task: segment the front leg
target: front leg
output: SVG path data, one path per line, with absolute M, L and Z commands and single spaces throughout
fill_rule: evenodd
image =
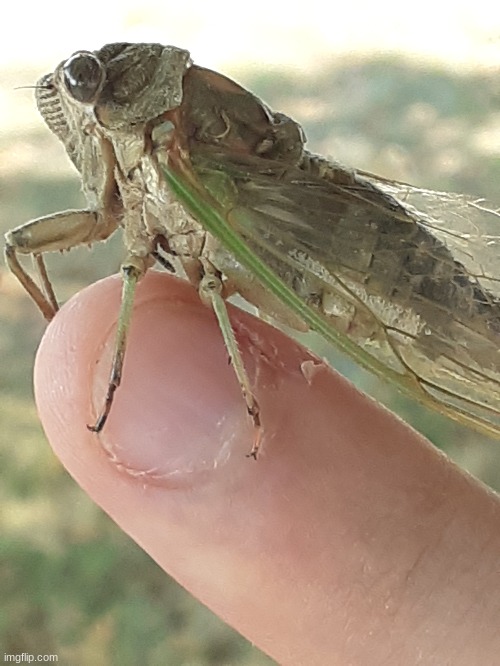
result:
M 6 263 L 37 305 L 46 319 L 51 320 L 58 309 L 58 305 L 50 281 L 46 272 L 42 256 L 45 252 L 68 250 L 78 245 L 87 244 L 106 239 L 116 230 L 118 223 L 114 216 L 105 217 L 96 212 L 88 210 L 71 210 L 36 219 L 20 226 L 6 233 L 5 238 L 6 243 L 5 250 Z M 33 280 L 19 262 L 18 258 L 20 254 L 31 255 L 35 258 L 40 280 L 41 287 Z

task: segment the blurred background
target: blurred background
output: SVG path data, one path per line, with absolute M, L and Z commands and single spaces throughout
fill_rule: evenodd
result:
M 403 4 L 386 1 L 337 4 L 311 0 L 302 7 L 256 0 L 244 7 L 233 2 L 189 0 L 180 3 L 122 0 L 119 5 L 88 0 L 83 5 L 47 0 L 29 8 L 12 2 L 4 16 L 0 54 L 0 232 L 44 214 L 82 205 L 78 179 L 63 151 L 36 113 L 32 91 L 15 88 L 30 85 L 77 49 L 95 49 L 113 41 L 153 41 L 188 48 L 197 63 L 222 71 L 304 126 L 311 149 L 350 165 L 388 177 L 435 189 L 470 193 L 500 204 L 500 8 L 487 1 Z M 177 586 L 83 494 L 54 457 L 37 420 L 31 385 L 33 358 L 45 325 L 39 312 L 2 264 L 0 270 L 0 645 L 3 653 L 55 653 L 64 664 L 264 665 L 271 662 Z M 321 346 L 316 350 L 376 398 L 389 405 L 467 469 L 493 487 L 500 488 L 500 445 L 415 406 Z M 92 281 L 118 270 L 121 254 L 119 237 L 102 246 L 49 258 L 51 275 L 61 301 Z

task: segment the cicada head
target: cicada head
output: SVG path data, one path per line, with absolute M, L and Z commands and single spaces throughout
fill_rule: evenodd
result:
M 100 124 L 111 130 L 125 130 L 129 127 L 146 122 L 181 104 L 183 92 L 183 77 L 191 65 L 190 52 L 175 47 L 156 44 L 137 44 L 119 43 L 107 45 L 97 51 L 78 51 L 59 64 L 54 73 L 45 76 L 37 83 L 37 102 L 39 110 L 49 127 L 59 138 L 68 128 L 68 116 L 81 114 L 80 109 L 92 110 Z

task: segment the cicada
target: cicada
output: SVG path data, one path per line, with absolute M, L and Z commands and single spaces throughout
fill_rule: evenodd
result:
M 272 111 L 256 96 L 225 76 L 193 64 L 188 51 L 165 45 L 116 43 L 95 51 L 78 51 L 35 85 L 38 108 L 50 130 L 61 140 L 80 175 L 88 208 L 66 211 L 28 222 L 6 234 L 6 261 L 48 320 L 59 308 L 43 261 L 43 253 L 104 240 L 121 227 L 124 239 L 123 294 L 109 388 L 92 429 L 98 431 L 105 425 L 121 375 L 136 283 L 156 261 L 189 280 L 215 312 L 255 427 L 260 429 L 259 408 L 238 350 L 226 309 L 226 299 L 236 293 L 279 324 L 302 330 L 313 329 L 364 367 L 389 380 L 416 400 L 490 435 L 500 437 L 500 285 L 497 279 L 500 214 L 482 201 L 465 196 L 420 189 L 347 167 L 309 152 L 301 126 L 285 114 Z M 18 260 L 18 255 L 33 255 L 40 277 L 36 282 Z

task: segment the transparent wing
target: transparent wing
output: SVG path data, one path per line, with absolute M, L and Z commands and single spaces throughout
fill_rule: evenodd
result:
M 196 177 L 218 205 L 225 225 L 240 238 L 246 250 L 237 258 L 245 264 L 244 256 L 253 256 L 301 300 L 302 308 L 294 308 L 308 323 L 325 335 L 325 327 L 335 331 L 334 341 L 349 340 L 341 346 L 360 363 L 392 379 L 417 398 L 450 415 L 500 438 L 500 313 L 498 267 L 495 258 L 500 239 L 494 232 L 500 217 L 498 212 L 458 194 L 436 193 L 350 171 L 309 156 L 300 167 L 284 167 L 282 163 L 206 151 L 191 156 Z M 231 264 L 222 267 L 233 281 L 238 282 L 238 270 Z M 257 276 L 272 290 L 271 280 Z M 224 230 L 217 235 L 224 244 Z
M 483 287 L 497 297 L 500 297 L 500 209 L 492 207 L 484 200 L 461 194 L 435 191 L 381 178 L 369 173 L 361 172 L 368 181 L 397 200 L 440 240 L 449 247 L 456 259 L 461 262 Z

